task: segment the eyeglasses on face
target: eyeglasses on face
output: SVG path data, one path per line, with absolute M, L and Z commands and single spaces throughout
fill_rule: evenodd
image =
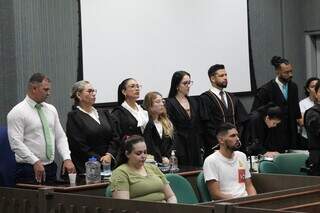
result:
M 185 81 L 181 82 L 181 83 L 186 86 L 189 85 L 187 86 L 192 86 L 193 85 L 193 81 Z
M 97 89 L 89 89 L 85 91 L 88 92 L 90 94 L 96 93 L 95 94 L 97 93 Z
M 138 84 L 130 84 L 126 86 L 128 87 L 127 88 L 133 89 L 134 88 L 141 89 L 142 87 L 142 85 Z

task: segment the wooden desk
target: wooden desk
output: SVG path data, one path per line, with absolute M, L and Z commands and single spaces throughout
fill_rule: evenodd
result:
M 77 183 L 77 185 L 75 186 L 71 186 L 70 184 L 66 183 L 58 183 L 51 185 L 32 184 L 18 183 L 16 185 L 17 188 L 34 189 L 36 190 L 42 188 L 50 188 L 54 190 L 56 192 L 69 193 L 82 194 L 93 195 L 104 196 L 106 187 L 109 185 L 109 181 L 102 181 L 101 183 L 87 184 L 81 183 Z
M 72 186 L 67 182 L 58 182 L 54 184 L 50 185 L 32 184 L 18 183 L 17 182 L 16 187 L 20 188 L 31 189 L 50 188 L 54 190 L 55 192 L 70 193 L 81 194 L 101 196 L 105 196 L 105 192 L 106 188 L 109 184 L 109 180 L 104 180 L 100 183 L 90 184 L 86 184 L 85 181 L 84 176 L 79 175 L 78 177 L 77 175 L 77 184 L 76 186 Z M 198 174 L 202 171 L 201 168 L 194 167 L 190 167 L 184 166 L 186 167 L 182 167 L 174 174 L 178 174 L 184 177 L 189 181 L 198 196 L 198 192 L 196 186 L 196 179 Z
M 180 170 L 175 173 L 179 175 L 180 175 L 188 179 L 188 177 L 197 177 L 198 175 L 202 170 L 202 168 L 200 167 L 193 167 L 187 166 L 183 166 L 179 169 Z

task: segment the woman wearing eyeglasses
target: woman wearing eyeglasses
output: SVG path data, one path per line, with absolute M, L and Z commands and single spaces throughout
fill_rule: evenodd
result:
M 114 109 L 112 113 L 117 119 L 118 125 L 120 129 L 119 130 L 120 137 L 122 140 L 129 136 L 134 135 L 142 135 L 145 127 L 149 119 L 148 114 L 137 102 L 140 95 L 140 89 L 141 87 L 136 80 L 132 78 L 129 78 L 122 81 L 118 88 L 118 106 Z
M 74 163 L 78 173 L 85 173 L 85 163 L 92 155 L 102 162 L 107 163 L 111 163 L 116 156 L 117 155 L 120 144 L 119 136 L 117 130 L 115 120 L 107 110 L 98 110 L 93 107 L 94 102 L 95 104 L 97 90 L 93 89 L 92 85 L 87 81 L 77 81 L 72 87 L 72 93 L 71 98 L 74 99 L 74 106 L 72 111 L 68 113 L 66 132 L 68 139 L 72 160 Z
M 150 120 L 147 124 L 144 132 L 144 136 L 148 151 L 148 153 L 154 157 L 154 160 L 160 163 L 167 164 L 169 163 L 169 157 L 170 157 L 173 145 L 173 126 L 167 115 L 166 109 L 164 105 L 164 100 L 160 93 L 156 92 L 148 92 L 145 97 L 143 104 L 148 112 Z
M 171 85 L 168 98 L 166 102 L 166 106 L 169 117 L 172 122 L 175 129 L 175 143 L 176 153 L 178 160 L 179 165 L 202 166 L 203 162 L 202 157 L 202 151 L 203 141 L 201 131 L 201 125 L 199 117 L 199 108 L 198 103 L 196 99 L 188 96 L 190 88 L 192 84 L 191 77 L 189 73 L 185 71 L 178 71 L 173 74 L 171 81 Z

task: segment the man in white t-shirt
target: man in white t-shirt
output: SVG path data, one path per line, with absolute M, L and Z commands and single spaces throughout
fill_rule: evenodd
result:
M 219 143 L 220 149 L 206 158 L 203 167 L 204 176 L 211 196 L 214 200 L 235 198 L 250 195 L 255 195 L 256 191 L 252 183 L 249 168 L 245 154 L 239 151 L 236 151 L 241 145 L 236 128 L 233 124 L 229 123 L 223 123 L 217 130 L 217 139 Z

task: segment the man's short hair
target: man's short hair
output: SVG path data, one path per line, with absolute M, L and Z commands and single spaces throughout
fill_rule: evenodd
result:
M 222 64 L 216 64 L 212 66 L 211 66 L 208 71 L 208 74 L 209 78 L 214 75 L 216 71 L 221 69 L 225 69 L 225 66 Z
M 28 89 L 32 89 L 34 86 L 38 85 L 44 81 L 42 80 L 48 80 L 46 81 L 51 82 L 49 78 L 45 75 L 41 73 L 35 73 L 30 77 L 28 85 Z
M 236 129 L 236 126 L 232 124 L 227 122 L 228 123 L 224 123 L 219 126 L 216 131 L 216 134 L 217 138 L 223 136 L 227 134 L 229 130 L 234 129 Z
M 49 78 L 45 75 L 41 73 L 35 73 L 30 77 L 29 82 L 30 84 L 39 83 L 40 83 L 45 79 L 49 81 L 50 82 L 51 82 Z

